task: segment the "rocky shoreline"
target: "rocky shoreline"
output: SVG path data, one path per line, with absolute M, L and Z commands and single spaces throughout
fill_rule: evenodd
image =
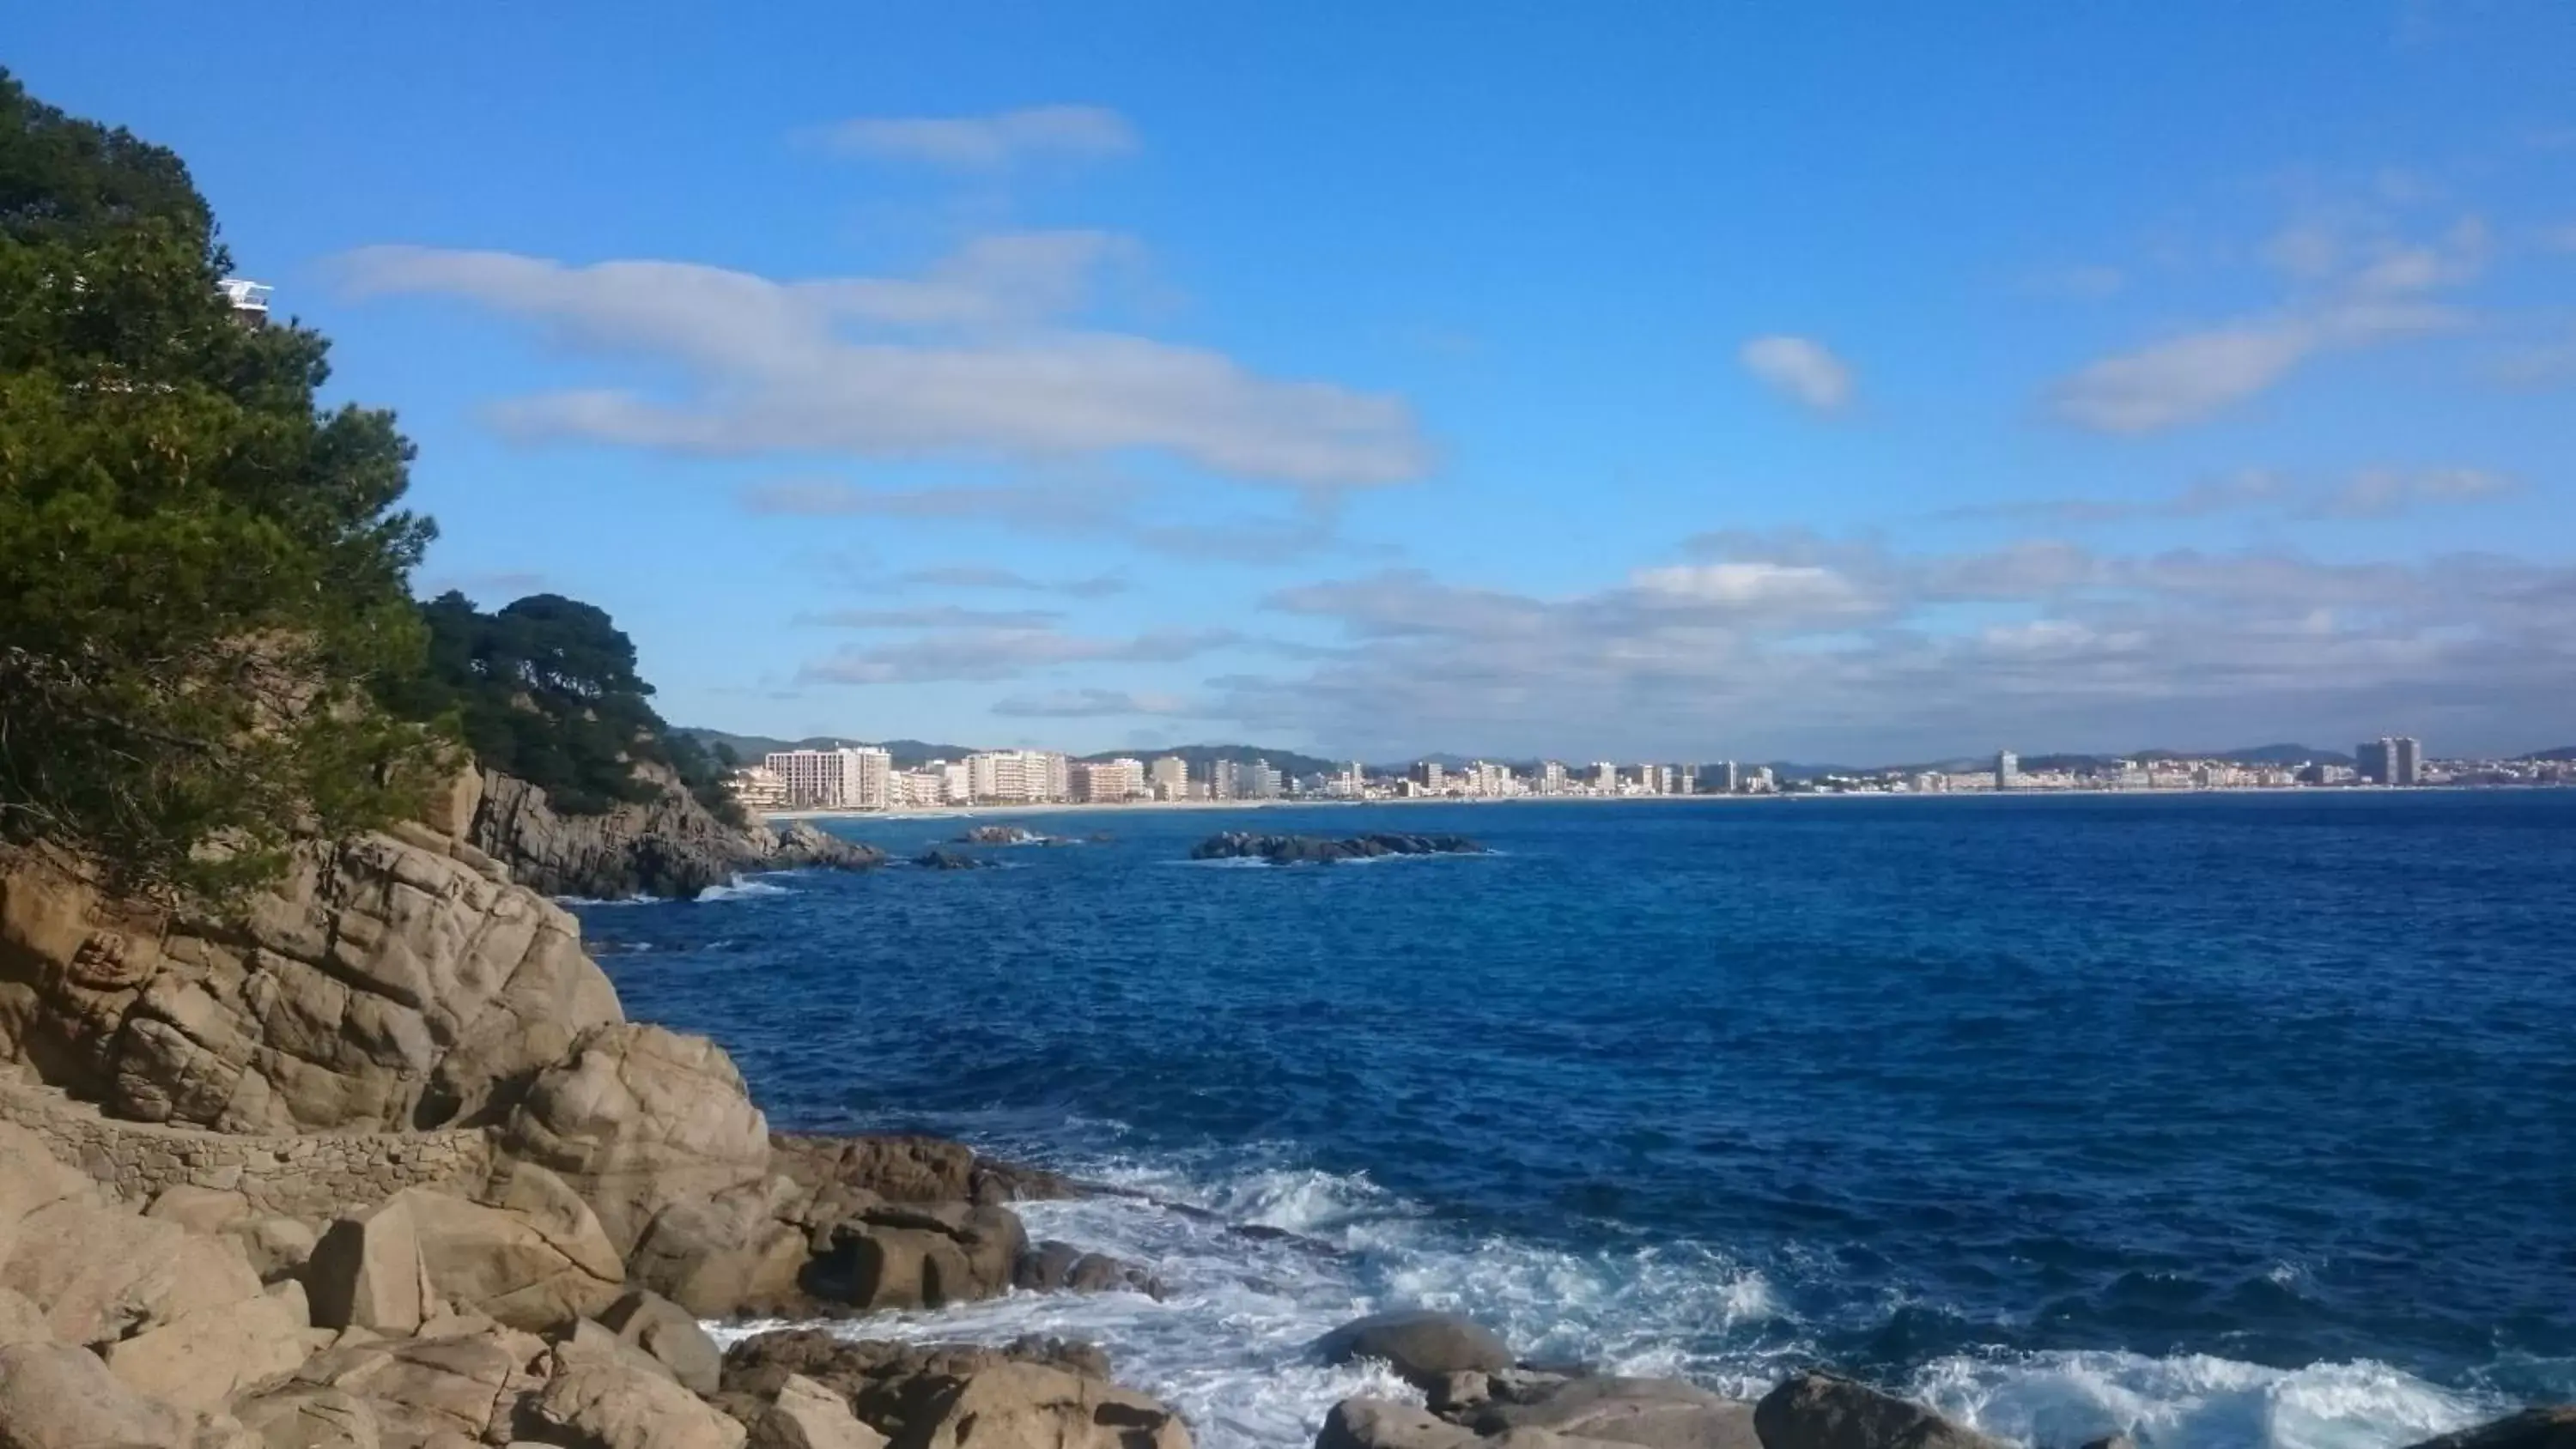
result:
M 865 1318 L 1020 1293 L 1163 1293 L 1155 1268 L 1032 1237 L 1012 1204 L 1084 1194 L 1087 1186 L 927 1136 L 775 1134 L 716 1044 L 630 1020 L 553 894 L 684 893 L 706 873 L 795 863 L 876 864 L 788 834 L 760 842 L 668 811 L 608 822 L 557 818 L 528 786 L 466 772 L 416 821 L 354 840 L 310 845 L 278 888 L 220 920 L 107 898 L 72 863 L 38 851 L 0 857 L 0 1449 L 462 1449 L 523 1443 L 609 1449 L 1189 1449 L 1190 1427 L 1088 1345 L 1033 1338 L 997 1348 L 868 1342 Z M 1321 1403 L 1316 1449 L 1980 1449 L 1994 1442 L 1863 1384 L 1804 1372 L 1748 1404 L 1688 1384 L 1526 1362 L 1489 1331 L 1451 1315 L 1397 1312 L 1350 1324 L 1313 1346 L 1323 1362 L 1383 1361 L 1423 1396 Z M 2438 1442 L 2448 1449 L 2568 1449 L 2576 1412 L 2551 1409 Z M 709 1320 L 836 1322 L 752 1335 L 719 1354 Z M 1366 854 L 1425 853 L 1473 846 L 1410 836 Z M 1267 837 L 1240 837 L 1227 856 L 1279 860 Z
M 1452 834 L 1377 833 L 1342 839 L 1302 835 L 1223 832 L 1199 842 L 1191 851 L 1191 860 L 1250 859 L 1275 865 L 1320 864 L 1398 856 L 1489 853 L 1485 847 L 1467 836 Z

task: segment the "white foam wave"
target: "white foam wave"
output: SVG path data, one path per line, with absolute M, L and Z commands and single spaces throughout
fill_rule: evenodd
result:
M 772 881 L 760 878 L 736 875 L 729 883 L 706 887 L 693 899 L 700 903 L 711 903 L 790 895 L 794 892 Z
M 652 905 L 668 903 L 669 898 L 648 895 L 640 895 L 618 898 L 601 898 L 572 895 L 562 895 L 551 898 L 558 904 L 568 908 L 587 908 Z
M 2386 1449 L 2446 1433 L 2507 1410 L 2511 1406 L 2454 1392 L 2377 1362 L 2325 1363 L 2287 1370 L 2199 1354 L 2155 1358 L 2124 1352 L 2057 1352 L 1945 1358 L 1923 1366 L 1909 1387 L 1912 1393 L 1944 1412 L 1989 1433 L 2040 1445 L 2079 1443 L 2115 1430 L 2127 1432 L 2145 1449 Z
M 1180 1408 L 1205 1449 L 1307 1449 L 1333 1402 L 1359 1392 L 1418 1402 L 1418 1394 L 1373 1367 L 1326 1368 L 1313 1360 L 1313 1341 L 1354 1316 L 1403 1306 L 1456 1310 L 1489 1324 L 1532 1360 L 1580 1360 L 1622 1374 L 1687 1377 L 1730 1396 L 1753 1398 L 1816 1354 L 1766 1274 L 1709 1244 L 1667 1241 L 1577 1251 L 1495 1235 L 1469 1236 L 1367 1177 L 1292 1165 L 1284 1148 L 1256 1146 L 1204 1159 L 1076 1164 L 1076 1175 L 1142 1195 L 1020 1204 L 1032 1238 L 1057 1238 L 1149 1267 L 1169 1290 L 1163 1302 L 1133 1293 L 1011 1296 L 949 1309 L 823 1326 L 852 1337 L 999 1343 L 1031 1332 L 1087 1340 L 1109 1351 L 1119 1379 Z M 2501 1408 L 2369 1362 L 2282 1370 L 2208 1356 L 2003 1352 L 1945 1358 L 1925 1366 L 1904 1389 L 1966 1423 L 2021 1443 L 2059 1447 L 2125 1429 L 2146 1449 L 2388 1449 L 2471 1423 Z

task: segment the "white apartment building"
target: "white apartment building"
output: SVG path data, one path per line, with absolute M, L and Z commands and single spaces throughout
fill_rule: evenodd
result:
M 1179 756 L 1164 756 L 1153 760 L 1148 772 L 1148 781 L 1153 797 L 1158 800 L 1171 801 L 1188 799 L 1190 794 L 1187 761 Z
M 1069 799 L 1072 792 L 1071 764 L 1068 756 L 1060 752 L 1032 750 L 981 751 L 966 758 L 969 798 L 988 803 L 1037 803 Z
M 779 778 L 792 805 L 825 809 L 885 809 L 891 802 L 891 755 L 885 750 L 872 747 L 845 747 L 826 750 L 797 750 L 771 753 L 765 757 L 764 766 Z
M 733 799 L 746 810 L 784 809 L 788 806 L 790 797 L 785 781 L 774 771 L 761 764 L 741 768 L 733 772 L 727 780 L 727 787 Z
M 1613 762 L 1602 761 L 1594 763 L 1591 769 L 1593 789 L 1599 794 L 1614 795 L 1619 792 L 1618 768 Z
M 1540 764 L 1537 780 L 1537 792 L 1543 795 L 1555 796 L 1566 793 L 1569 772 L 1563 762 L 1548 759 Z
M 1120 757 L 1109 761 L 1082 764 L 1074 767 L 1078 795 L 1085 803 L 1119 803 L 1147 794 L 1145 765 L 1136 759 Z

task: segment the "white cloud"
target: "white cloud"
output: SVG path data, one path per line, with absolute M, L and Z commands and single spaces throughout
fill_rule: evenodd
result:
M 1224 629 L 1155 630 L 1120 640 L 1069 635 L 1043 628 L 987 628 L 925 634 L 902 643 L 867 649 L 849 649 L 803 667 L 797 679 L 801 683 L 873 684 L 1000 680 L 1070 664 L 1181 661 L 1238 642 L 1240 635 Z
M 857 118 L 824 128 L 817 134 L 824 145 L 837 151 L 961 171 L 994 171 L 1033 159 L 1098 160 L 1131 154 L 1139 144 L 1132 126 L 1116 110 L 1090 105 L 1049 105 L 968 117 L 908 118 Z
M 1180 716 L 1200 712 L 1177 695 L 1098 688 L 1083 688 L 1007 697 L 991 706 L 994 714 L 1010 717 L 1071 719 L 1130 716 Z
M 1251 729 L 1293 730 L 1326 746 L 1384 758 L 1435 748 L 1522 754 L 1904 760 L 1996 747 L 2104 749 L 2298 739 L 2324 744 L 2400 727 L 2429 734 L 2437 749 L 2544 745 L 2529 730 L 2576 707 L 2576 567 L 2460 555 L 2417 562 L 2325 563 L 2281 550 L 2121 554 L 2038 540 L 1964 554 L 1904 554 L 1875 543 L 1732 535 L 1706 539 L 1698 566 L 1642 570 L 1621 586 L 1557 599 L 1463 586 L 1411 571 L 1316 583 L 1274 593 L 1270 606 L 1343 630 L 1346 647 L 1304 671 L 1214 679 L 1206 707 Z M 2408 493 L 2477 493 L 2489 485 L 2428 473 Z M 1673 607 L 1696 594 L 1709 608 Z
M 907 572 L 896 581 L 900 585 L 1057 594 L 1077 598 L 1101 598 L 1127 591 L 1128 583 L 1112 574 L 1066 580 L 1040 580 L 1015 571 L 992 566 L 971 564 L 928 567 Z
M 1834 410 L 1848 402 L 1853 390 L 1852 370 L 1823 344 L 1804 337 L 1773 335 L 1750 339 L 1739 348 L 1739 361 L 1758 379 L 1813 409 Z
M 2098 431 L 2136 435 L 2199 420 L 2265 392 L 2316 355 L 2456 328 L 2466 320 L 2458 311 L 2429 303 L 2361 301 L 2243 321 L 2180 336 L 2090 363 L 2059 384 L 2054 394 L 2055 410 L 2068 421 Z
M 803 625 L 856 629 L 989 629 L 1024 630 L 1049 628 L 1064 617 L 1061 611 L 1038 609 L 1001 610 L 949 605 L 933 605 L 894 609 L 845 609 L 799 613 L 792 622 Z
M 2519 490 L 2515 479 L 2478 468 L 2452 467 L 2423 470 L 2377 469 L 2362 472 L 2338 485 L 2305 485 L 2279 473 L 2255 469 L 2197 483 L 2171 495 L 2135 499 L 2063 498 L 1971 505 L 1938 511 L 1928 516 L 1939 521 L 2017 521 L 2066 526 L 2107 525 L 2146 520 L 2192 520 L 2230 513 L 2263 510 L 2303 519 L 2388 517 L 2428 507 L 2488 501 Z
M 2258 396 L 2320 356 L 2446 331 L 2466 325 L 2466 313 L 2430 299 L 2432 294 L 2467 284 L 2482 274 L 2492 251 L 2489 227 L 2478 217 L 2464 217 L 2430 239 L 2403 240 L 2380 228 L 2337 215 L 2308 218 L 2273 235 L 2263 255 L 2293 286 L 2290 301 L 2277 309 L 2196 329 L 2090 362 L 2054 386 L 2050 398 L 2057 415 L 2076 426 L 2108 433 L 2139 434 L 2199 421 Z
M 936 455 L 1056 459 L 1145 450 L 1167 453 L 1225 475 L 1302 487 L 1388 484 L 1420 477 L 1429 454 L 1403 401 L 1324 383 L 1265 379 L 1220 352 L 1047 322 L 1080 304 L 1090 271 L 1119 248 L 1096 233 L 1052 233 L 982 240 L 918 278 L 846 278 L 790 282 L 682 262 L 616 261 L 580 266 L 513 254 L 400 247 L 365 248 L 342 259 L 347 285 L 356 295 L 421 294 L 455 297 L 537 324 L 560 347 L 620 362 L 676 364 L 691 382 L 679 399 L 606 386 L 511 398 L 493 410 L 504 431 L 528 439 L 577 439 L 700 455 L 826 452 L 873 458 Z

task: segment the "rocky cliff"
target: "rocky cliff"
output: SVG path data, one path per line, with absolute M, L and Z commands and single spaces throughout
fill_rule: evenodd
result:
M 874 848 L 837 839 L 803 821 L 777 828 L 756 824 L 740 828 L 715 817 L 664 773 L 652 775 L 664 792 L 649 802 L 623 805 L 601 815 L 570 815 L 554 811 L 542 789 L 504 774 L 486 773 L 469 834 L 473 846 L 503 863 L 516 881 L 546 895 L 617 899 L 640 895 L 687 899 L 742 872 L 815 867 L 858 869 L 884 864 L 885 856 Z

